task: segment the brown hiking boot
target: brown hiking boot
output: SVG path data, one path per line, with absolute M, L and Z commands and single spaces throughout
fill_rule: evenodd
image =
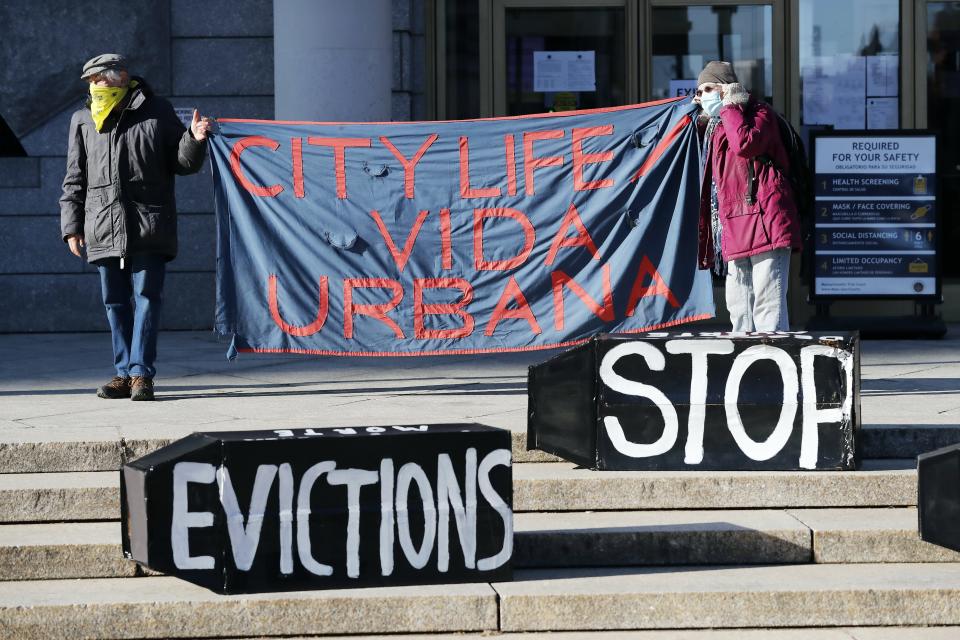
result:
M 111 381 L 97 389 L 97 396 L 106 399 L 119 399 L 131 397 L 131 379 L 128 377 L 115 376 Z
M 130 398 L 134 401 L 150 401 L 154 400 L 153 379 L 139 376 L 133 376 L 131 380 L 131 393 Z

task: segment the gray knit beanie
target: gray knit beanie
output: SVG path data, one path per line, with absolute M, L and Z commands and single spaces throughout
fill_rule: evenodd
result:
M 707 83 L 727 84 L 739 82 L 730 62 L 719 61 L 710 61 L 704 68 L 699 75 L 697 81 L 697 86 Z

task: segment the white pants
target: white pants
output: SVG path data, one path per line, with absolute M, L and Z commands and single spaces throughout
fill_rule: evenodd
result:
M 769 251 L 745 258 L 732 260 L 727 263 L 728 273 L 726 279 L 725 296 L 734 332 L 768 331 L 789 331 L 787 292 L 790 264 L 790 249 L 784 248 Z

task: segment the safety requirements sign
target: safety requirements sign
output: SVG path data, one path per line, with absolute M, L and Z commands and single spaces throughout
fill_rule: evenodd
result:
M 932 298 L 939 295 L 938 236 L 936 190 L 936 142 L 934 136 L 925 132 L 876 135 L 858 131 L 821 134 L 814 139 L 815 217 L 814 261 L 812 293 L 815 298 L 877 297 Z

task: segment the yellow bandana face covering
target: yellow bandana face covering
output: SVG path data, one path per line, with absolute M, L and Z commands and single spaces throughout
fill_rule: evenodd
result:
M 129 91 L 129 87 L 112 87 L 98 86 L 91 84 L 89 87 L 91 98 L 91 114 L 98 132 L 101 131 L 106 119 L 112 111 L 123 99 Z

